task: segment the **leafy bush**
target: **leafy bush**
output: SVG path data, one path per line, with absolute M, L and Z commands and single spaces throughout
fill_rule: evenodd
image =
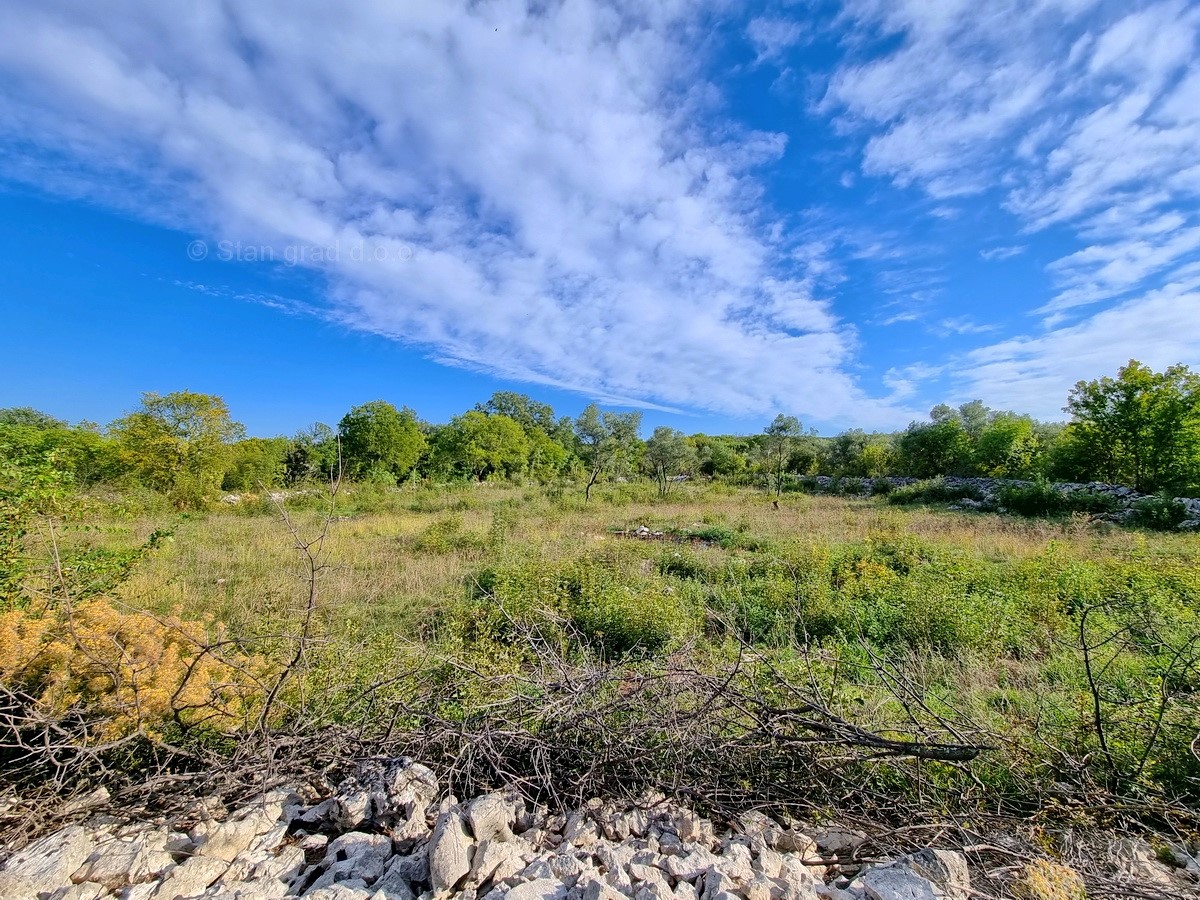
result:
M 620 554 L 609 557 L 591 556 L 569 561 L 547 561 L 534 558 L 515 560 L 489 567 L 474 578 L 473 602 L 465 628 L 469 638 L 504 639 L 514 627 L 529 626 L 553 632 L 564 617 L 584 641 L 606 655 L 658 651 L 698 630 L 698 608 L 689 591 L 677 582 L 629 569 Z
M 437 520 L 417 535 L 413 543 L 413 548 L 417 551 L 436 554 L 443 554 L 459 550 L 482 549 L 488 544 L 487 537 L 463 530 L 462 516 L 453 515 Z
M 931 503 L 952 502 L 964 499 L 980 501 L 985 499 L 984 495 L 978 487 L 970 484 L 951 484 L 939 477 L 922 481 L 894 489 L 887 494 L 888 503 L 901 505 L 923 503 Z
M 1187 508 L 1181 503 L 1166 495 L 1161 494 L 1140 499 L 1133 504 L 1134 515 L 1133 520 L 1135 524 L 1149 529 L 1166 531 L 1173 530 L 1187 518 Z
M 1042 478 L 1028 485 L 1007 485 L 1001 488 L 998 494 L 999 503 L 1009 510 L 1030 517 L 1063 515 L 1071 512 L 1094 513 L 1110 512 L 1119 504 L 1115 497 L 1100 492 L 1086 491 L 1063 491 Z
M 31 716 L 46 715 L 77 727 L 85 744 L 109 741 L 141 731 L 153 737 L 171 722 L 186 725 L 203 723 L 209 729 L 233 729 L 242 725 L 253 710 L 257 689 L 246 679 L 255 662 L 239 654 L 220 656 L 208 649 L 221 641 L 223 635 L 209 624 L 119 610 L 106 599 L 96 597 L 57 614 L 14 609 L 0 615 L 0 679 L 32 700 Z
M 1013 512 L 1030 517 L 1058 515 L 1065 513 L 1069 509 L 1067 496 L 1044 479 L 1026 485 L 1004 485 L 998 493 L 998 500 L 1001 506 Z
M 886 478 L 876 478 L 872 483 L 871 492 L 872 496 L 886 496 L 891 494 L 896 488 L 895 484 Z

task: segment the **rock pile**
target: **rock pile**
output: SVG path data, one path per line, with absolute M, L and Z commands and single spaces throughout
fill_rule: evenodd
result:
M 127 826 L 108 819 L 64 828 L 14 853 L 0 871 L 0 896 L 7 900 L 185 900 L 274 900 L 293 896 L 319 900 L 625 900 L 966 900 L 974 895 L 965 857 L 955 852 L 929 848 L 882 863 L 858 864 L 852 858 L 864 835 L 842 828 L 807 834 L 757 813 L 747 814 L 733 831 L 719 835 L 711 822 L 663 798 L 649 807 L 620 808 L 596 800 L 567 816 L 528 806 L 514 794 L 488 794 L 460 804 L 452 798 L 438 802 L 439 784 L 430 769 L 401 758 L 367 761 L 327 799 L 311 805 L 291 790 L 274 790 L 218 821 L 210 804 L 199 806 L 191 828 L 176 830 L 167 824 Z

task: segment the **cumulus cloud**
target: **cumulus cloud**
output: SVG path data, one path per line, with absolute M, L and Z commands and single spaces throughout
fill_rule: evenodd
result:
M 782 153 L 781 135 L 744 133 L 712 122 L 712 87 L 698 75 L 696 53 L 704 10 L 682 0 L 651 4 L 578 0 L 532 6 L 512 0 L 408 4 L 288 2 L 179 5 L 130 0 L 103 4 L 14 0 L 0 11 L 0 123 L 8 175 L 130 207 L 145 217 L 188 226 L 215 240 L 243 241 L 275 248 L 365 247 L 365 252 L 307 257 L 328 280 L 329 314 L 352 326 L 418 345 L 437 358 L 510 378 L 635 401 L 758 415 L 782 408 L 820 418 L 895 419 L 888 404 L 866 397 L 848 373 L 856 350 L 855 331 L 839 320 L 773 224 L 762 220 L 753 167 Z M 773 47 L 791 38 L 773 31 Z

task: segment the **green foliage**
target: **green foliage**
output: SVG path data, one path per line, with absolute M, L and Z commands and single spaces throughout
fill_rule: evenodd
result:
M 898 465 L 904 474 L 921 478 L 965 473 L 970 469 L 972 450 L 971 439 L 960 420 L 954 417 L 942 417 L 930 423 L 914 423 L 895 441 Z
M 1098 513 L 1111 512 L 1117 508 L 1118 502 L 1112 495 L 1089 491 L 1063 491 L 1042 478 L 1027 485 L 1006 485 L 998 491 L 998 503 L 1007 510 L 1026 516 L 1057 516 L 1074 512 L 1087 513 Z
M 338 429 L 345 469 L 353 477 L 361 477 L 369 474 L 376 478 L 390 479 L 392 483 L 408 474 L 417 463 L 426 446 L 426 440 L 417 423 L 415 415 L 409 410 L 400 410 L 385 401 L 379 400 L 353 407 L 341 420 Z
M 250 438 L 238 442 L 231 447 L 229 466 L 223 477 L 222 489 L 229 491 L 250 491 L 281 486 L 287 473 L 287 458 L 292 443 L 285 438 Z
M 486 568 L 473 580 L 473 634 L 478 635 L 503 636 L 514 626 L 535 625 L 554 632 L 563 619 L 583 643 L 606 655 L 659 652 L 699 629 L 699 609 L 687 590 L 676 587 L 658 574 L 647 574 L 628 565 L 633 559 L 619 555 L 586 556 L 575 560 L 554 561 L 530 557 L 519 558 Z
M 12 426 L 42 430 L 62 430 L 68 427 L 66 422 L 31 407 L 0 408 L 0 426 Z
M 1010 413 L 1000 413 L 993 416 L 981 429 L 974 450 L 974 467 L 977 473 L 988 477 L 1005 478 L 1026 478 L 1035 473 L 1041 453 L 1041 443 L 1036 432 L 1036 424 L 1029 416 L 1021 416 Z
M 438 451 L 447 457 L 447 469 L 459 465 L 478 481 L 492 474 L 499 474 L 510 478 L 523 472 L 527 466 L 531 449 L 530 442 L 520 424 L 513 419 L 501 414 L 489 414 L 473 410 L 451 420 L 450 424 L 438 432 L 437 441 Z
M 953 502 L 964 499 L 983 500 L 983 493 L 976 487 L 969 484 L 952 484 L 941 478 L 935 478 L 895 488 L 885 493 L 887 501 L 892 504 L 901 505 L 920 503 L 938 503 Z
M 164 395 L 151 393 L 143 394 L 141 408 L 113 423 L 111 428 L 127 468 L 146 484 L 169 495 L 179 509 L 202 507 L 212 500 L 219 488 L 229 457 L 229 442 L 240 438 L 244 431 L 241 425 L 233 421 L 223 400 L 213 395 L 182 391 Z
M 0 457 L 0 610 L 22 603 L 24 599 L 24 585 L 31 569 L 31 562 L 24 541 L 38 518 L 62 512 L 70 500 L 70 477 L 57 466 L 52 454 L 40 459 L 16 461 Z
M 763 468 L 768 478 L 768 488 L 773 486 L 777 497 L 781 495 L 783 490 L 784 475 L 788 470 L 788 464 L 797 443 L 804 433 L 800 421 L 794 416 L 779 414 L 764 430 L 760 446 Z
M 675 477 L 685 473 L 694 467 L 696 460 L 695 452 L 683 433 L 667 426 L 658 426 L 647 442 L 643 465 L 655 479 L 660 496 L 665 497 L 669 491 Z
M 631 463 L 640 449 L 638 434 L 641 422 L 641 412 L 617 413 L 600 411 L 596 404 L 590 404 L 583 411 L 574 424 L 579 456 L 587 471 L 587 479 L 585 489 L 585 500 L 590 500 L 592 489 L 602 474 L 619 470 Z
M 413 542 L 413 549 L 419 552 L 442 554 L 456 551 L 481 549 L 487 545 L 487 538 L 463 529 L 462 516 L 450 515 L 436 521 L 421 532 Z
M 1134 513 L 1133 522 L 1139 526 L 1155 530 L 1170 531 L 1178 527 L 1187 517 L 1187 510 L 1184 505 L 1165 494 L 1141 498 L 1132 505 Z
M 1140 491 L 1170 490 L 1180 492 L 1200 484 L 1200 377 L 1184 365 L 1171 366 L 1160 374 L 1133 360 L 1119 370 L 1117 377 L 1078 382 L 1072 390 L 1065 409 L 1073 416 L 1071 439 L 1088 451 L 1074 453 L 1074 458 L 1089 465 L 1089 470 L 1078 474 L 1082 481 L 1097 477 L 1114 482 L 1131 484 Z

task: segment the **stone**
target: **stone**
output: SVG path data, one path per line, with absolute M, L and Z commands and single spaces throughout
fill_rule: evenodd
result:
M 589 879 L 583 889 L 582 900 L 626 900 L 626 896 L 609 885 L 598 879 Z
M 304 837 L 298 842 L 297 846 L 307 853 L 316 853 L 324 850 L 329 843 L 329 839 L 326 835 L 318 834 L 312 834 Z
M 567 894 L 567 887 L 555 879 L 538 879 L 517 885 L 510 890 L 506 896 L 507 900 L 566 900 Z
M 584 848 L 594 846 L 600 839 L 600 830 L 594 820 L 589 816 L 579 813 L 573 813 L 568 819 L 564 828 L 563 836 L 564 840 L 577 847 Z
M 175 865 L 175 859 L 166 847 L 171 834 L 164 828 L 123 838 L 114 838 L 99 844 L 83 864 L 71 877 L 74 882 L 98 882 L 113 891 L 130 884 L 139 883 L 159 876 Z
M 396 874 L 413 886 L 428 883 L 429 879 L 428 845 L 425 845 L 407 856 L 394 858 L 389 865 L 389 871 L 394 867 Z
M 205 822 L 192 831 L 192 837 L 197 846 L 196 852 L 200 855 L 232 862 L 235 857 L 251 847 L 259 839 L 269 836 L 268 843 L 279 833 L 273 830 L 280 824 L 286 825 L 300 814 L 302 803 L 299 797 L 290 791 L 276 790 L 264 795 L 256 802 L 243 807 L 221 823 Z
M 342 782 L 332 799 L 330 817 L 337 826 L 345 830 L 354 830 L 368 824 L 390 829 L 397 840 L 414 839 L 425 835 L 429 831 L 424 817 L 438 795 L 438 782 L 432 771 L 406 757 L 368 759 L 360 762 L 355 775 Z
M 639 884 L 634 895 L 635 900 L 674 900 L 674 892 L 665 880 L 650 880 Z
M 706 849 L 697 847 L 685 856 L 672 856 L 664 858 L 664 866 L 667 872 L 676 879 L 688 882 L 694 882 L 700 878 L 717 864 L 720 858 Z
M 394 857 L 387 865 L 381 876 L 375 881 L 373 888 L 377 895 L 382 894 L 377 900 L 413 900 L 414 894 L 411 884 L 405 875 L 404 857 Z M 376 900 L 374 894 L 372 900 Z
M 472 845 L 461 814 L 455 810 L 449 810 L 439 817 L 429 844 L 429 879 L 434 892 L 452 891 L 470 871 Z
M 715 868 L 727 875 L 738 885 L 748 884 L 754 877 L 753 859 L 749 848 L 742 844 L 730 844 L 719 859 Z
M 111 896 L 110 891 L 105 885 L 87 881 L 67 887 L 60 888 L 48 897 L 47 900 L 99 900 Z
M 933 882 L 921 876 L 904 864 L 890 864 L 882 866 L 873 867 L 864 873 L 855 883 L 862 888 L 868 900 L 942 900 L 944 894 Z
M 532 852 L 533 848 L 520 839 L 512 841 L 484 841 L 476 849 L 468 879 L 469 883 L 479 885 L 489 881 L 503 881 L 514 876 L 523 870 L 527 865 L 523 851 Z
M 229 863 L 219 858 L 202 856 L 195 856 L 169 871 L 152 896 L 157 900 L 167 900 L 198 896 L 219 879 L 229 869 Z
M 289 886 L 304 868 L 305 854 L 298 846 L 291 846 L 276 855 L 264 850 L 253 851 L 238 858 L 220 879 L 222 887 L 241 890 L 254 890 L 264 896 L 281 897 L 286 894 Z
M 779 832 L 772 848 L 782 853 L 795 853 L 800 854 L 805 858 L 814 858 L 818 856 L 818 846 L 814 839 L 807 834 L 790 827 Z
M 41 892 L 49 893 L 71 885 L 70 877 L 92 853 L 95 843 L 94 837 L 81 826 L 70 826 L 32 843 L 11 857 L 0 874 L 0 896 L 6 900 L 35 900 Z
M 971 893 L 969 871 L 965 856 L 959 852 L 928 848 L 900 858 L 898 862 L 906 864 L 918 874 L 938 885 L 950 900 L 969 900 Z
M 782 854 L 765 846 L 759 850 L 754 865 L 755 871 L 768 878 L 780 878 L 783 871 L 784 859 Z
M 575 885 L 580 877 L 589 868 L 583 861 L 568 853 L 560 852 L 551 857 L 548 861 L 551 870 L 558 879 L 571 887 Z
M 476 841 L 507 841 L 514 837 L 511 827 L 513 823 L 511 805 L 501 794 L 490 794 L 476 798 L 467 806 L 467 816 L 472 833 Z
M 848 856 L 866 840 L 866 835 L 861 832 L 849 829 L 835 827 L 822 830 L 814 835 L 815 843 L 822 853 L 829 855 Z
M 555 879 L 556 875 L 550 865 L 549 861 L 544 857 L 536 857 L 517 875 L 520 881 L 546 880 Z
M 680 810 L 673 819 L 676 832 L 682 841 L 688 843 L 711 844 L 713 836 L 711 824 L 706 822 L 693 812 L 689 810 Z
M 1113 844 L 1110 852 L 1112 858 L 1126 875 L 1137 881 L 1144 883 L 1156 888 L 1170 888 L 1174 883 L 1168 867 L 1158 861 L 1155 851 L 1147 842 L 1138 838 L 1129 837 L 1120 839 Z
M 370 900 L 372 893 L 360 882 L 356 884 L 337 884 L 304 894 L 305 900 Z

